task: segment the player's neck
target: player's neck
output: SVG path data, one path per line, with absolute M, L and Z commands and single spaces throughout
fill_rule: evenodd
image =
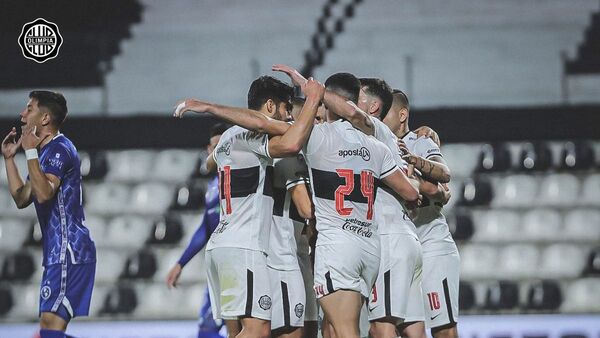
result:
M 408 123 L 401 123 L 399 128 L 395 131 L 395 135 L 400 138 L 404 137 L 404 136 L 410 132 L 410 129 Z
M 41 135 L 45 135 L 47 133 L 51 134 L 43 140 L 40 144 L 40 149 L 42 148 L 50 142 L 59 134 L 59 130 L 52 130 L 48 129 L 37 134 Z

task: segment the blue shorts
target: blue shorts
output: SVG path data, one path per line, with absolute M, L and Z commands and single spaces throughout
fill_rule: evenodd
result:
M 215 321 L 213 318 L 210 300 L 209 295 L 208 286 L 204 293 L 204 301 L 200 309 L 199 318 L 199 331 L 204 332 L 219 332 L 219 331 L 223 325 L 223 321 L 219 320 Z
M 72 264 L 68 258 L 64 264 L 55 264 L 44 267 L 40 291 L 40 303 L 39 312 L 51 312 L 57 314 L 66 321 L 69 322 L 71 318 L 88 315 L 94 282 L 95 276 L 96 263 L 78 264 Z

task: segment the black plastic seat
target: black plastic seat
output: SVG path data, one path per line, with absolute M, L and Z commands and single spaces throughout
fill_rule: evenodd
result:
M 147 243 L 152 244 L 176 244 L 182 239 L 183 235 L 183 226 L 180 219 L 173 217 L 166 217 L 155 221 L 152 227 L 152 231 L 148 240 Z
M 109 170 L 109 166 L 107 158 L 104 152 L 93 151 L 95 152 L 83 153 L 80 155 L 81 165 L 80 164 L 82 178 L 87 180 L 90 179 L 103 179 L 107 174 Z
M 479 172 L 503 172 L 508 170 L 511 168 L 512 164 L 510 151 L 506 145 L 498 143 L 499 144 L 487 144 L 483 145 L 478 159 L 476 171 Z
M 101 314 L 129 314 L 133 312 L 137 306 L 138 302 L 137 295 L 133 287 L 125 284 L 123 284 L 114 288 L 108 292 L 105 299 L 102 307 Z
M 536 143 L 524 143 L 521 148 L 520 157 L 518 168 L 523 171 L 546 171 L 552 167 L 552 155 L 548 145 L 542 142 Z
M 206 184 L 198 180 L 193 180 L 177 188 L 173 200 L 171 204 L 171 210 L 198 210 L 204 206 L 205 202 L 205 188 Z
M 7 257 L 4 261 L 2 268 L 2 279 L 10 281 L 26 281 L 30 279 L 36 270 L 35 264 L 31 254 L 24 251 L 15 253 Z
M 157 270 L 157 261 L 155 255 L 151 251 L 146 249 L 142 249 L 128 257 L 125 266 L 122 276 L 123 278 L 134 279 L 145 279 L 153 277 Z
M 538 282 L 534 283 L 529 287 L 527 301 L 527 309 L 536 310 L 544 310 L 549 311 L 558 309 L 562 303 L 562 294 L 560 286 L 556 281 L 548 280 Z
M 467 240 L 471 238 L 474 232 L 474 226 L 473 221 L 470 215 L 466 213 L 457 213 L 459 214 L 449 215 L 447 218 L 448 225 L 453 238 L 456 240 Z
M 11 292 L 10 288 L 9 288 L 5 286 L 0 286 L 0 316 L 4 315 L 10 312 L 14 304 L 13 296 Z
M 519 289 L 516 283 L 509 281 L 499 281 L 496 283 L 492 284 L 487 288 L 486 293 L 484 307 L 487 310 L 509 310 L 517 307 L 519 300 Z
M 597 248 L 592 249 L 588 257 L 586 265 L 583 274 L 585 276 L 600 276 L 600 247 L 595 247 Z
M 560 157 L 559 168 L 566 170 L 583 170 L 591 168 L 594 164 L 595 160 L 595 156 L 594 151 L 590 144 L 586 142 L 566 142 L 563 146 Z
M 466 281 L 461 281 L 459 284 L 459 307 L 460 311 L 467 311 L 475 308 L 476 303 L 475 292 L 472 284 Z
M 465 180 L 463 184 L 459 198 L 459 204 L 467 206 L 478 206 L 489 205 L 493 197 L 492 187 L 489 181 L 476 177 L 474 178 L 470 178 Z

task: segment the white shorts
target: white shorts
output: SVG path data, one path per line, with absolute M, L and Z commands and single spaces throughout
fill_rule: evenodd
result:
M 242 317 L 251 317 L 266 320 L 271 320 L 272 296 L 270 290 L 269 276 L 266 261 L 266 256 L 263 252 L 247 249 L 226 247 L 228 248 L 216 248 L 206 251 L 205 257 L 207 266 L 207 273 L 210 297 L 214 319 L 236 320 Z
M 273 297 L 273 301 L 271 325 L 271 331 L 283 327 L 303 327 L 305 318 L 304 316 L 305 308 L 305 289 L 301 272 L 300 270 L 289 270 L 291 271 L 278 270 L 268 267 L 272 293 Z
M 306 299 L 304 319 L 306 321 L 318 321 L 318 305 L 315 293 L 313 288 L 314 278 L 311 260 L 309 255 L 310 254 L 298 251 L 298 261 L 300 269 L 302 274 L 305 290 L 305 295 Z
M 371 321 L 388 317 L 394 317 L 397 321 L 396 325 L 404 322 L 423 321 L 424 317 L 421 287 L 422 271 L 422 254 L 421 245 L 416 236 L 408 234 L 398 233 L 392 234 L 380 235 L 381 247 L 381 260 L 378 277 L 369 299 L 369 320 Z
M 454 326 L 458 319 L 458 314 L 460 255 L 456 252 L 451 254 L 435 256 L 423 256 L 423 278 L 422 285 L 426 327 L 431 329 Z
M 315 267 L 314 288 L 317 299 L 341 289 L 359 292 L 366 298 L 369 297 L 370 292 L 377 276 L 380 260 L 379 255 L 368 252 L 363 249 L 355 243 L 334 244 L 320 245 L 317 242 L 315 261 Z

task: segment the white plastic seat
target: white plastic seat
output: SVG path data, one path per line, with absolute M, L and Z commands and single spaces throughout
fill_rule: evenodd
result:
M 570 206 L 575 204 L 580 199 L 579 192 L 580 182 L 576 177 L 570 174 L 553 174 L 545 177 L 542 181 L 540 187 L 539 199 L 538 200 L 541 205 L 548 206 Z
M 22 152 L 15 155 L 14 160 L 16 164 L 18 171 L 22 178 L 24 178 L 27 176 L 28 172 L 27 164 L 25 156 Z M 4 162 L 4 158 L 2 156 L 2 160 L 0 163 L 0 184 L 7 185 L 8 179 L 6 173 L 6 166 Z
M 593 174 L 585 178 L 583 182 L 582 197 L 581 199 L 585 205 L 600 206 L 600 174 Z
M 472 145 L 468 144 L 450 144 L 446 145 L 443 145 L 441 150 L 444 158 L 448 165 L 454 178 L 465 178 L 471 176 L 476 167 L 480 151 L 481 146 L 477 144 Z
M 173 198 L 174 190 L 167 185 L 156 183 L 144 183 L 137 186 L 132 190 L 131 197 L 131 211 L 147 214 L 162 214 L 169 206 Z
M 497 263 L 497 251 L 495 247 L 487 245 L 482 245 L 472 244 L 470 245 L 465 245 L 460 249 L 461 261 L 461 276 L 466 279 L 477 278 L 491 278 L 495 276 L 495 271 Z
M 450 190 L 451 196 L 451 197 L 448 203 L 444 206 L 444 210 L 449 210 L 453 209 L 456 204 L 461 198 L 461 192 L 462 184 L 461 180 L 451 180 L 448 185 Z
M 518 213 L 506 210 L 488 210 L 490 211 L 474 212 L 473 215 L 476 230 L 473 237 L 473 241 L 510 241 L 519 238 L 521 230 L 520 227 L 520 218 Z
M 130 202 L 129 198 L 130 194 L 129 187 L 116 183 L 103 183 L 101 184 L 89 185 L 85 188 L 88 193 L 88 199 L 85 207 L 91 212 L 102 214 L 111 214 L 120 213 L 124 211 L 129 211 L 130 206 Z
M 141 319 L 166 318 L 176 318 L 178 310 L 181 304 L 172 300 L 177 297 L 178 289 L 168 289 L 166 284 L 162 283 L 139 284 L 135 286 L 137 295 L 139 295 L 138 300 L 139 302 L 135 312 L 136 317 Z
M 145 181 L 148 177 L 153 164 L 154 154 L 152 151 L 142 150 L 125 150 L 127 151 L 109 152 L 107 155 L 110 170 L 107 176 L 108 180 L 135 182 Z
M 561 308 L 561 310 L 565 312 L 594 313 L 600 312 L 600 288 L 598 287 L 600 284 L 600 278 L 584 278 L 586 279 L 575 280 L 567 289 L 565 293 L 564 302 Z
M 103 306 L 107 294 L 109 290 L 109 287 L 105 285 L 98 285 L 98 283 L 95 283 L 94 288 L 92 294 L 92 299 L 90 305 L 89 316 L 94 317 L 99 316 Z
M 85 224 L 89 231 L 91 237 L 95 243 L 97 247 L 102 247 L 110 245 L 108 237 L 108 232 L 109 234 L 107 223 L 105 219 L 101 217 L 93 215 L 86 215 Z
M 108 222 L 108 245 L 116 247 L 128 248 L 134 250 L 142 247 L 148 238 L 151 230 L 151 221 L 147 218 L 136 216 L 122 216 L 114 218 Z
M 123 271 L 124 269 L 125 261 L 127 256 L 127 252 L 123 251 L 122 252 L 115 250 L 97 250 L 96 281 L 100 282 L 111 283 L 115 282 Z
M 154 160 L 155 165 L 152 169 L 152 177 L 159 180 L 174 182 L 181 182 L 186 180 L 191 174 L 198 158 L 198 153 L 182 150 L 163 150 L 157 154 Z
M 500 252 L 498 262 L 499 263 L 495 268 L 502 278 L 511 279 L 528 278 L 537 277 L 538 273 L 539 255 L 538 249 L 534 245 L 520 244 L 505 246 Z
M 560 214 L 556 211 L 549 209 L 535 209 L 524 214 L 522 218 L 522 225 L 521 234 L 523 239 L 534 241 L 557 240 L 563 237 L 562 228 L 562 220 Z
M 584 248 L 575 245 L 559 244 L 555 244 L 547 247 L 542 253 L 542 260 L 540 274 L 541 278 L 570 278 L 579 276 L 582 272 L 586 264 L 587 252 Z
M 188 286 L 182 287 L 177 293 L 180 305 L 177 309 L 177 316 L 187 318 L 194 318 L 196 317 L 200 307 L 204 301 L 204 291 L 206 287 L 205 283 L 195 283 Z
M 30 228 L 29 223 L 18 219 L 14 219 L 0 218 L 0 248 L 3 250 L 17 250 L 21 248 L 27 238 Z
M 531 205 L 534 203 L 538 190 L 538 180 L 533 176 L 519 174 L 521 175 L 512 175 L 500 180 L 494 181 L 494 198 L 492 202 L 492 206 L 499 207 L 505 206 L 508 207 L 526 207 Z
M 571 211 L 565 216 L 563 232 L 566 239 L 571 240 L 588 242 L 600 242 L 600 211 L 592 209 L 577 209 Z
M 17 319 L 21 321 L 30 320 L 37 320 L 38 318 L 39 301 L 40 293 L 40 288 L 39 284 L 17 284 L 12 287 L 11 291 L 13 298 L 13 307 L 7 316 L 8 318 Z

